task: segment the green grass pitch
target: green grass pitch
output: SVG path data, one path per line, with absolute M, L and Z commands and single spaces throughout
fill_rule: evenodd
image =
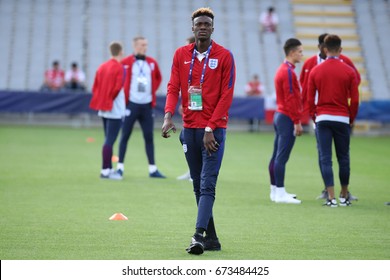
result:
M 272 203 L 269 198 L 268 162 L 272 151 L 273 133 L 249 133 L 228 131 L 225 154 L 218 182 L 214 213 L 217 231 L 222 245 L 222 252 L 206 252 L 200 256 L 188 255 L 185 250 L 194 231 L 196 215 L 196 208 L 191 182 L 179 181 L 175 178 L 188 170 L 176 132 L 170 139 L 162 139 L 158 127 L 155 131 L 156 162 L 160 170 L 168 179 L 149 179 L 141 131 L 136 128 L 129 142 L 125 167 L 125 176 L 123 181 L 100 180 L 102 133 L 100 128 L 73 128 L 10 126 L 2 125 L 0 131 L 0 259 L 35 260 L 176 260 L 211 259 L 224 260 L 390 260 L 390 206 L 385 206 L 385 202 L 390 201 L 390 137 L 353 137 L 351 141 L 351 178 L 350 191 L 360 199 L 350 207 L 327 208 L 322 206 L 323 201 L 315 200 L 323 188 L 318 166 L 314 135 L 306 134 L 298 139 L 287 166 L 286 185 L 289 192 L 296 193 L 303 202 L 299 205 L 285 205 Z M 128 221 L 110 221 L 108 217 L 119 211 L 128 217 Z M 337 162 L 334 157 L 335 182 L 339 182 Z M 117 155 L 118 141 L 113 149 Z M 89 137 L 94 138 L 94 142 L 87 142 Z

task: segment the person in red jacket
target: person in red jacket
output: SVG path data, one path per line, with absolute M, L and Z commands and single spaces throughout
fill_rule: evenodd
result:
M 308 109 L 307 96 L 307 88 L 309 75 L 312 69 L 326 60 L 327 57 L 324 48 L 324 40 L 328 33 L 322 33 L 318 38 L 318 45 L 319 53 L 307 59 L 303 64 L 299 79 L 302 89 L 302 96 L 304 107 L 303 117 L 305 117 L 305 114 L 309 115 Z M 340 61 L 344 62 L 353 68 L 356 74 L 357 81 L 359 86 L 361 80 L 361 76 L 354 64 L 350 58 L 342 54 L 339 55 Z
M 309 112 L 308 113 L 307 92 L 308 78 L 311 71 L 314 67 L 326 60 L 326 54 L 324 50 L 324 39 L 329 33 L 322 33 L 318 38 L 318 45 L 319 53 L 307 59 L 303 64 L 299 79 L 302 89 L 302 95 L 304 107 L 303 117 L 303 121 L 307 122 L 307 119 L 310 119 Z M 358 81 L 358 85 L 360 84 L 361 78 L 360 74 L 353 63 L 350 58 L 342 54 L 339 55 L 340 60 L 346 63 L 354 69 L 356 74 L 356 77 Z
M 172 119 L 181 92 L 181 99 L 184 141 L 183 147 L 193 183 L 194 192 L 198 210 L 195 232 L 191 240 L 190 246 L 186 249 L 189 254 L 201 254 L 206 250 L 221 250 L 221 245 L 217 236 L 214 223 L 213 212 L 216 184 L 223 157 L 225 146 L 226 131 L 228 120 L 228 111 L 232 103 L 235 83 L 235 65 L 232 53 L 210 38 L 214 30 L 214 14 L 210 8 L 200 8 L 192 13 L 192 28 L 195 38 L 195 43 L 178 48 L 174 55 L 170 79 L 168 83 L 164 122 L 162 126 L 162 137 L 169 138 L 171 130 L 177 131 Z
M 327 57 L 326 61 L 313 68 L 309 76 L 308 93 L 307 92 L 310 116 L 316 124 L 318 136 L 320 160 L 322 177 L 328 193 L 328 198 L 324 205 L 332 207 L 337 207 L 337 202 L 334 193 L 334 182 L 332 164 L 332 142 L 334 142 L 337 157 L 339 166 L 339 178 L 341 186 L 341 190 L 339 201 L 340 206 L 350 206 L 349 190 L 348 190 L 350 174 L 350 156 L 349 152 L 350 144 L 350 132 L 358 111 L 359 100 L 358 83 L 355 70 L 340 59 L 340 54 L 342 50 L 340 37 L 336 35 L 327 35 L 324 40 L 324 46 Z M 317 103 L 315 100 L 316 94 L 318 95 Z
M 105 137 L 105 141 L 102 150 L 103 161 L 101 173 L 101 178 L 119 180 L 123 178 L 113 171 L 112 170 L 112 162 L 113 146 L 119 133 L 122 123 L 122 119 L 125 115 L 126 101 L 127 100 L 126 95 L 123 89 L 125 82 L 128 82 L 128 76 L 124 67 L 120 62 L 123 55 L 123 48 L 120 42 L 112 42 L 110 46 L 111 59 L 99 66 L 95 76 L 92 91 L 92 96 L 90 104 L 90 108 L 98 111 L 98 115 L 102 118 Z
M 313 68 L 326 60 L 326 54 L 324 50 L 324 39 L 329 33 L 323 33 L 318 38 L 318 45 L 319 53 L 311 57 L 304 62 L 300 75 L 300 82 L 302 89 L 302 94 L 304 109 L 302 120 L 303 123 L 307 123 L 310 119 L 307 99 L 308 79 L 310 73 Z M 350 58 L 340 53 L 339 60 L 344 62 L 350 66 L 355 70 L 357 80 L 360 85 L 361 78 L 360 74 L 353 63 Z M 328 194 L 326 188 L 321 193 L 316 199 L 328 199 Z M 318 144 L 318 139 L 317 130 L 315 130 L 315 134 L 317 142 L 318 158 L 319 165 L 321 170 L 320 158 Z M 359 200 L 355 195 L 349 194 L 350 200 Z
M 294 70 L 295 64 L 300 62 L 303 56 L 303 48 L 301 42 L 295 38 L 290 38 L 284 43 L 285 60 L 280 66 L 277 71 L 274 79 L 276 94 L 277 109 L 274 116 L 274 127 L 275 131 L 274 148 L 272 156 L 269 165 L 269 172 L 271 184 L 270 187 L 270 200 L 279 203 L 284 203 L 301 204 L 300 200 L 296 199 L 296 195 L 286 192 L 284 181 L 286 165 L 294 145 L 296 136 L 300 136 L 303 131 L 301 123 L 302 103 L 300 87 L 297 76 Z
M 245 86 L 245 92 L 247 97 L 250 97 L 263 98 L 264 94 L 264 86 L 260 81 L 258 74 L 254 74 L 250 80 L 249 80 Z M 253 132 L 257 130 L 259 125 L 259 120 L 255 120 L 254 118 L 250 118 L 249 121 L 249 127 L 250 132 Z M 253 102 L 258 102 L 254 100 L 253 100 Z
M 117 166 L 117 173 L 123 176 L 124 170 L 124 163 L 128 142 L 132 132 L 135 123 L 138 119 L 142 130 L 145 143 L 145 148 L 149 165 L 149 177 L 154 178 L 165 178 L 165 176 L 159 172 L 155 163 L 153 134 L 154 126 L 154 114 L 153 109 L 156 105 L 156 92 L 160 85 L 162 80 L 161 73 L 157 61 L 150 56 L 146 56 L 147 46 L 147 42 L 146 38 L 140 36 L 133 39 L 133 44 L 134 54 L 127 57 L 122 60 L 122 64 L 125 65 L 130 73 L 130 80 L 129 85 L 125 87 L 125 92 L 129 95 L 127 108 L 122 130 L 119 148 L 119 160 Z
M 64 89 L 65 83 L 65 72 L 61 69 L 59 61 L 55 60 L 52 64 L 52 68 L 45 71 L 44 77 L 45 77 L 44 83 L 41 88 L 42 91 L 45 91 L 60 92 Z

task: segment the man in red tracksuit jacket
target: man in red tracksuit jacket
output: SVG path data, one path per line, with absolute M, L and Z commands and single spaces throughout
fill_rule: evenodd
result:
M 122 179 L 120 175 L 112 171 L 112 162 L 113 146 L 119 133 L 122 123 L 122 119 L 125 114 L 126 101 L 128 98 L 123 89 L 124 85 L 129 82 L 127 73 L 124 67 L 120 62 L 123 55 L 123 48 L 121 44 L 117 42 L 110 43 L 110 50 L 112 58 L 106 62 L 100 65 L 96 73 L 92 90 L 92 98 L 90 103 L 90 107 L 95 110 L 98 110 L 98 115 L 102 118 L 105 137 L 105 141 L 102 150 L 103 163 L 100 178 L 118 180 Z
M 303 115 L 302 120 L 303 123 L 307 123 L 310 118 L 308 105 L 307 98 L 308 80 L 310 72 L 313 68 L 326 60 L 326 54 L 324 50 L 324 40 L 328 33 L 323 33 L 318 38 L 318 45 L 319 53 L 311 57 L 304 62 L 300 75 L 300 82 L 302 89 L 302 95 L 304 107 Z M 350 58 L 340 53 L 339 59 L 347 64 L 352 67 L 355 71 L 357 80 L 358 80 L 358 85 L 360 84 L 361 78 L 360 74 L 353 63 Z M 325 187 L 325 189 L 322 192 L 316 199 L 327 199 L 328 195 Z M 318 162 L 320 161 L 320 157 L 319 153 L 318 144 L 317 130 L 315 130 L 315 134 L 317 142 L 318 158 Z M 349 194 L 350 200 L 359 200 L 355 195 Z M 318 163 L 321 171 L 321 166 L 320 162 Z
M 277 71 L 274 79 L 275 85 L 277 109 L 274 116 L 274 126 L 275 134 L 273 154 L 269 163 L 270 187 L 270 200 L 279 203 L 301 204 L 300 200 L 296 199 L 296 195 L 286 192 L 284 182 L 286 165 L 295 142 L 296 136 L 300 136 L 303 131 L 301 123 L 302 103 L 300 88 L 297 76 L 294 70 L 295 64 L 300 62 L 303 56 L 302 52 L 303 50 L 301 42 L 297 39 L 291 38 L 284 43 L 285 60 L 280 66 Z
M 189 254 L 201 254 L 206 250 L 222 250 L 216 234 L 212 209 L 214 204 L 216 184 L 224 152 L 228 114 L 233 98 L 235 79 L 235 65 L 232 53 L 211 39 L 211 35 L 214 30 L 214 14 L 210 8 L 200 8 L 192 13 L 192 28 L 195 38 L 195 43 L 184 46 L 175 51 L 166 100 L 164 122 L 162 128 L 162 136 L 168 139 L 170 130 L 176 131 L 172 118 L 181 92 L 182 101 L 184 136 L 183 147 L 191 175 L 198 211 L 196 226 L 196 230 L 191 240 L 190 246 L 186 249 Z
M 324 40 L 324 46 L 327 57 L 326 61 L 313 68 L 309 76 L 308 93 L 308 102 L 310 115 L 316 124 L 318 136 L 320 160 L 322 177 L 328 193 L 328 198 L 324 205 L 332 207 L 338 207 L 334 192 L 334 182 L 332 164 L 332 142 L 334 142 L 337 157 L 339 165 L 339 178 L 341 186 L 339 201 L 339 206 L 347 206 L 351 205 L 349 196 L 350 160 L 349 147 L 350 149 L 350 132 L 358 111 L 359 100 L 358 83 L 355 70 L 344 62 L 340 60 L 341 46 L 341 39 L 336 35 L 327 35 Z M 315 102 L 316 92 L 319 100 Z
M 138 119 L 142 130 L 145 143 L 145 149 L 149 165 L 148 168 L 150 178 L 165 178 L 165 176 L 159 172 L 155 162 L 154 145 L 153 135 L 154 127 L 154 114 L 153 109 L 156 105 L 156 92 L 160 85 L 162 80 L 161 73 L 157 61 L 150 56 L 146 56 L 147 46 L 147 42 L 146 38 L 140 36 L 133 39 L 133 44 L 134 54 L 129 56 L 122 60 L 122 64 L 125 65 L 130 73 L 130 80 L 128 86 L 125 87 L 125 91 L 128 95 L 128 102 L 126 110 L 126 114 L 123 125 L 119 148 L 119 159 L 116 172 L 123 176 L 124 170 L 124 163 L 128 142 L 132 132 L 135 123 Z

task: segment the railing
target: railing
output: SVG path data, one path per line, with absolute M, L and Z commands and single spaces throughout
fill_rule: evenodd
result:
M 89 103 L 92 95 L 88 93 L 73 93 L 69 92 L 61 93 L 23 92 L 25 91 L 0 91 L 0 113 L 67 113 L 71 114 L 86 113 L 96 114 L 96 111 L 91 110 L 89 107 Z M 264 99 L 260 98 L 244 97 L 234 97 L 229 114 L 230 118 L 245 119 L 255 118 L 260 120 L 264 119 Z M 164 115 L 165 96 L 158 96 L 155 111 L 155 115 Z

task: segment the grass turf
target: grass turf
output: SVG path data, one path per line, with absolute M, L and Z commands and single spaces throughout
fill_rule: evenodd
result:
M 156 162 L 161 172 L 167 175 L 168 179 L 152 179 L 148 177 L 147 164 L 141 132 L 136 128 L 129 142 L 125 167 L 125 176 L 123 181 L 100 180 L 102 130 L 97 128 L 84 129 L 17 126 L 0 126 L 0 259 L 89 260 L 164 260 L 223 259 L 254 260 L 371 260 L 390 259 L 390 207 L 383 204 L 390 200 L 389 183 L 390 150 L 388 137 L 353 137 L 351 143 L 351 192 L 360 198 L 350 207 L 327 208 L 322 206 L 323 201 L 315 200 L 322 190 L 322 182 L 318 168 L 314 136 L 307 134 L 298 138 L 287 166 L 286 185 L 289 192 L 297 193 L 303 203 L 299 205 L 273 204 L 269 199 L 268 161 L 272 152 L 273 133 L 249 133 L 228 131 L 225 154 L 217 186 L 217 195 L 214 210 L 217 231 L 222 245 L 222 252 L 206 252 L 201 256 L 190 255 L 184 252 L 194 231 L 196 215 L 195 201 L 190 182 L 176 180 L 187 168 L 178 138 L 178 133 L 169 139 L 163 139 L 157 129 L 155 133 Z M 108 217 L 117 212 L 121 212 L 128 217 L 129 221 L 109 221 Z M 337 164 L 334 157 L 335 182 L 337 182 Z M 88 142 L 87 138 L 94 138 L 95 142 Z M 117 142 L 113 151 L 117 152 Z

